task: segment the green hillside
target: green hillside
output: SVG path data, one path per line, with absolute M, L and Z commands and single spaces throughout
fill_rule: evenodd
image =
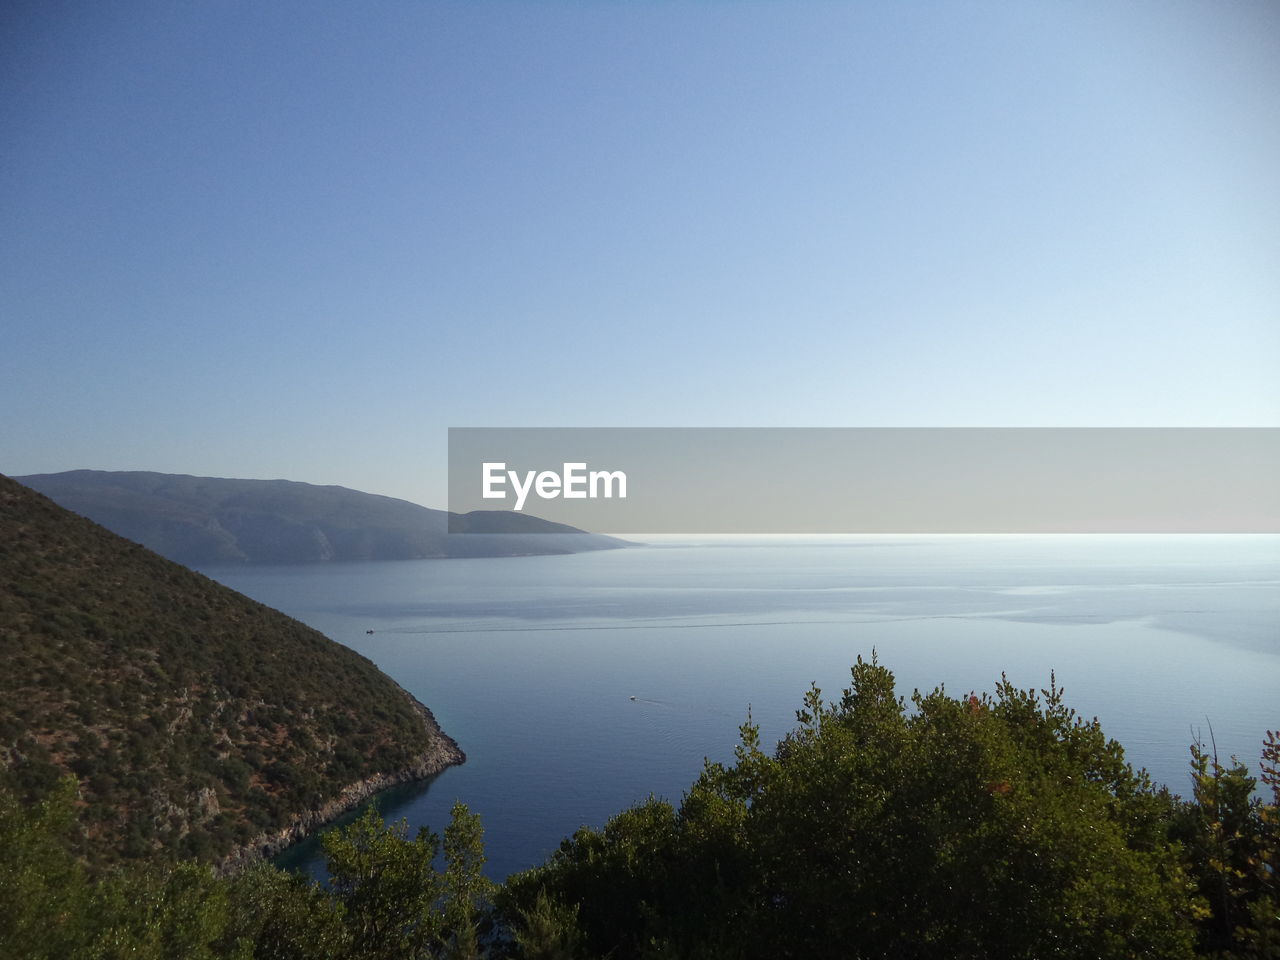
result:
M 387 784 L 430 774 L 463 758 L 426 709 L 363 657 L 287 617 L 73 514 L 9 478 L 0 476 L 0 782 L 24 798 L 41 796 L 67 771 L 79 778 L 83 853 L 91 863 L 158 855 L 217 861 L 247 845 L 281 845 L 296 833 Z
M 245 480 L 155 473 L 80 470 L 15 478 L 70 510 L 82 515 L 173 560 L 191 566 L 251 563 L 279 564 L 336 561 L 395 560 L 456 556 L 502 556 L 569 553 L 625 546 L 623 541 L 517 513 L 489 511 L 455 517 L 455 529 L 466 533 L 448 534 L 450 514 L 405 501 L 344 488 L 281 480 Z

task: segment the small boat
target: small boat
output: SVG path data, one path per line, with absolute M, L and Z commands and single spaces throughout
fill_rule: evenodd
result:
M 366 634 L 371 635 L 375 632 L 371 629 L 366 629 Z
M 632 701 L 634 701 L 637 699 L 636 696 L 633 695 L 628 698 Z

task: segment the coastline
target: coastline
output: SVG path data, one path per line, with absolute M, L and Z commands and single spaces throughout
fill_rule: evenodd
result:
M 433 777 L 450 767 L 465 763 L 466 755 L 452 738 L 442 730 L 430 709 L 397 684 L 399 688 L 422 717 L 430 739 L 429 747 L 410 765 L 391 772 L 379 772 L 347 785 L 335 796 L 320 806 L 296 814 L 283 826 L 261 833 L 238 845 L 215 863 L 215 870 L 221 874 L 235 873 L 255 863 L 275 856 L 294 844 L 306 838 L 382 791 L 403 784 Z

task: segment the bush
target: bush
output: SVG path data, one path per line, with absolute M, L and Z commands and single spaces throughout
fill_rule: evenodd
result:
M 591 951 L 635 958 L 657 948 L 682 956 L 799 957 L 1191 957 L 1195 900 L 1168 827 L 1175 801 L 1125 764 L 1121 747 L 1063 705 L 1060 690 L 1020 691 L 1002 681 L 993 699 L 915 693 L 909 711 L 887 669 L 860 659 L 839 702 L 827 704 L 813 688 L 798 714 L 799 728 L 781 741 L 772 757 L 760 750 L 758 729 L 747 720 L 733 767 L 710 763 L 678 808 L 653 800 L 613 818 L 602 831 L 584 829 L 563 844 L 546 865 L 512 879 L 507 914 L 532 911 L 543 893 L 556 903 L 575 904 Z

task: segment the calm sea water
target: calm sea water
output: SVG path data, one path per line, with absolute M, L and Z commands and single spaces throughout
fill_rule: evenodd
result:
M 1280 726 L 1280 536 L 869 536 L 833 538 L 665 539 L 632 549 L 559 557 L 464 559 L 206 571 L 224 583 L 306 622 L 367 656 L 424 702 L 470 757 L 428 785 L 400 789 L 381 801 L 386 816 L 441 831 L 456 798 L 483 816 L 491 876 L 499 878 L 539 862 L 580 824 L 600 825 L 609 815 L 653 793 L 677 801 L 708 758 L 729 761 L 748 707 L 769 744 L 793 726 L 802 695 L 814 681 L 832 698 L 846 685 L 854 658 L 876 651 L 905 694 L 943 684 L 954 694 L 991 690 L 1003 671 L 1018 686 L 1044 688 L 1054 670 L 1070 704 L 1125 744 L 1130 760 L 1179 792 L 1186 793 L 1188 745 L 1197 732 L 1255 768 L 1264 731 Z M 286 862 L 316 872 L 320 863 L 313 843 L 296 847 Z

